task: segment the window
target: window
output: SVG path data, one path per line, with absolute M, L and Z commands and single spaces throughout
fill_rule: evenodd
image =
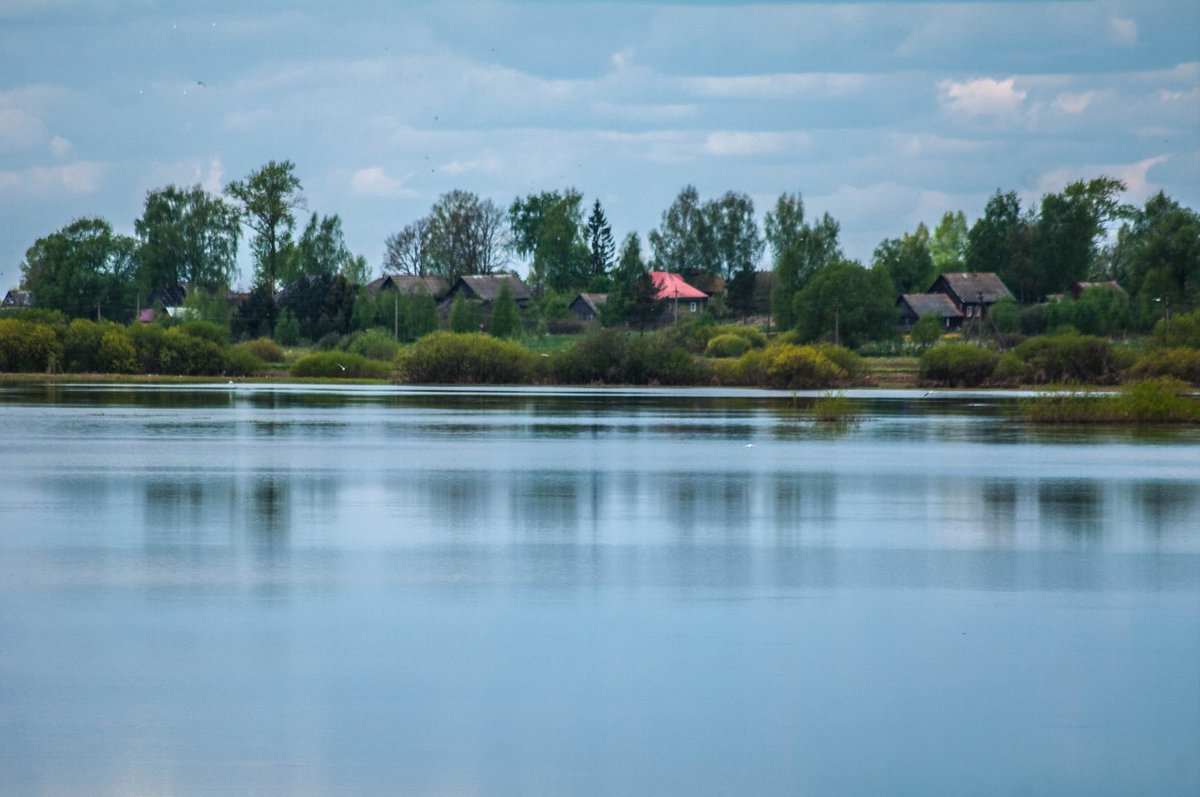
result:
M 693 313 L 697 312 L 697 302 L 693 301 L 689 303 L 689 311 Z

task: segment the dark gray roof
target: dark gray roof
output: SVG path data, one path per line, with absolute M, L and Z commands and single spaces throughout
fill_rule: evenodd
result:
M 159 302 L 163 307 L 182 307 L 187 293 L 187 287 L 182 284 L 175 284 L 156 287 L 149 292 L 147 296 L 147 304 L 152 305 Z
M 991 272 L 962 272 L 942 274 L 931 287 L 930 292 L 950 292 L 958 303 L 978 303 L 981 295 L 983 303 L 989 305 L 1003 298 L 1012 298 L 1012 295 L 996 274 Z
M 515 276 L 506 274 L 500 275 L 467 275 L 459 278 L 459 282 L 455 284 L 454 290 L 467 290 L 473 297 L 485 302 L 493 302 L 499 297 L 502 286 L 508 283 L 513 299 L 519 303 L 529 301 L 532 297 L 531 291 L 525 283 Z
M 898 304 L 906 304 L 917 318 L 927 315 L 933 315 L 939 318 L 962 317 L 962 313 L 950 298 L 945 293 L 926 293 L 922 294 L 905 294 L 900 297 Z
M 33 299 L 31 291 L 21 290 L 9 290 L 6 294 L 2 302 L 2 306 L 12 308 L 29 308 L 33 306 Z
M 448 281 L 443 276 L 426 276 L 391 274 L 377 279 L 367 283 L 366 287 L 373 292 L 381 290 L 396 290 L 405 295 L 414 295 L 427 294 L 435 299 L 440 299 L 448 293 L 450 287 Z
M 608 296 L 606 293 L 580 293 L 571 303 L 570 308 L 574 309 L 577 304 L 586 305 L 595 315 L 599 315 L 601 307 L 606 303 Z

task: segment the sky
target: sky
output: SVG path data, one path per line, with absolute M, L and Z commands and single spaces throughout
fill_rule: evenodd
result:
M 1027 205 L 1075 180 L 1110 175 L 1126 182 L 1126 201 L 1140 203 L 1160 189 L 1191 208 L 1200 208 L 1200 2 L 1185 0 L 958 2 L 563 2 L 527 0 L 472 2 L 292 1 L 0 0 L 0 292 L 17 285 L 26 248 L 77 218 L 98 216 L 130 235 L 149 189 L 200 184 L 215 193 L 271 160 L 291 160 L 303 184 L 308 212 L 341 216 L 348 245 L 378 272 L 387 237 L 426 213 L 442 193 L 463 188 L 506 207 L 519 195 L 571 187 L 602 203 L 619 242 L 630 231 L 645 239 L 684 185 L 695 185 L 704 200 L 733 190 L 751 196 L 760 219 L 782 192 L 802 194 L 808 218 L 827 212 L 840 222 L 844 253 L 867 264 L 876 245 L 960 209 L 973 221 L 996 190 L 1017 191 Z M 245 242 L 241 283 L 250 281 Z

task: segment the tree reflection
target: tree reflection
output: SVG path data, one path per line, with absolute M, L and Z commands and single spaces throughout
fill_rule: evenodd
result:
M 1094 482 L 1078 481 L 1052 481 L 1038 486 L 1038 504 L 1044 530 L 1059 530 L 1078 540 L 1093 540 L 1102 534 L 1102 514 L 1103 497 L 1099 488 Z

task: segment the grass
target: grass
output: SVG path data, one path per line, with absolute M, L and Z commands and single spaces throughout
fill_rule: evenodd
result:
M 1126 386 L 1119 393 L 1103 394 L 1073 392 L 1042 395 L 1024 400 L 1021 405 L 1021 414 L 1025 419 L 1036 423 L 1059 424 L 1121 424 L 1125 425 L 1200 424 L 1200 397 L 1188 393 L 1188 386 L 1181 381 L 1169 378 L 1156 378 Z
M 811 410 L 815 420 L 823 423 L 834 424 L 853 424 L 859 421 L 859 414 L 853 401 L 841 393 L 828 393 L 814 401 Z

